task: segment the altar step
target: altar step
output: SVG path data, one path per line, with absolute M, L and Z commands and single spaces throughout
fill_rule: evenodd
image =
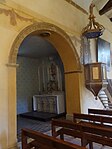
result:
M 58 118 L 66 116 L 66 114 L 64 113 L 58 114 L 46 112 L 45 112 L 31 111 L 33 112 L 29 112 L 20 114 L 21 117 L 23 117 L 36 120 L 42 121 L 46 122 L 44 121 L 49 121 L 53 118 Z

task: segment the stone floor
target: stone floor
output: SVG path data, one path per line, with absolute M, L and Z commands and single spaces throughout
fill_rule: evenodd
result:
M 21 129 L 23 128 L 27 128 L 37 131 L 44 133 L 50 130 L 51 130 L 51 122 L 49 121 L 45 122 L 36 120 L 28 119 L 29 118 L 18 117 L 17 120 L 17 138 L 19 143 L 21 140 Z
M 24 128 L 29 128 L 33 130 L 41 132 L 51 136 L 51 123 L 50 121 L 44 122 L 36 120 L 29 119 L 25 118 L 18 117 L 17 126 L 17 133 L 18 137 L 17 135 L 18 141 L 18 149 L 21 149 L 21 141 L 20 143 L 21 139 L 21 129 Z M 74 139 L 73 137 L 65 135 L 65 141 L 72 142 L 72 143 L 80 145 L 80 139 Z M 94 149 L 112 149 L 112 147 L 103 146 L 96 143 L 94 143 Z M 88 149 L 88 146 L 87 147 Z

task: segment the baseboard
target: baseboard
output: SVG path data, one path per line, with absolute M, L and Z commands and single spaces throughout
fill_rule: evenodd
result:
M 66 114 L 66 119 L 69 120 L 73 120 L 73 114 Z
M 17 144 L 15 144 L 13 145 L 8 147 L 8 149 L 21 149 L 19 148 L 18 148 Z

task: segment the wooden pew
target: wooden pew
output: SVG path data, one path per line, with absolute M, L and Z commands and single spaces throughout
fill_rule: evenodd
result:
M 87 149 L 84 147 L 80 147 L 82 146 L 77 145 L 67 142 L 64 141 L 53 137 L 51 136 L 46 135 L 39 132 L 34 131 L 29 129 L 22 129 L 22 149 L 29 149 L 33 148 L 36 149 Z M 30 141 L 28 141 L 28 138 L 30 138 Z
M 107 137 L 108 140 L 109 138 L 108 142 L 109 140 L 112 141 L 112 137 L 111 132 L 112 134 L 112 124 L 111 126 L 112 122 L 112 118 L 110 117 L 101 116 L 97 115 L 92 115 L 84 114 L 74 113 L 73 116 L 74 122 L 77 122 L 77 119 L 80 120 L 79 124 L 85 126 L 89 128 L 89 131 L 87 132 L 94 134 L 100 135 L 102 137 Z M 111 145 L 111 144 L 109 145 L 107 142 L 108 146 L 112 146 Z M 91 129 L 94 128 L 94 130 Z
M 90 147 L 91 145 L 92 146 L 91 142 L 88 141 L 85 137 L 84 133 L 83 133 L 79 131 L 81 128 L 80 126 L 76 125 L 75 124 L 75 123 L 71 121 L 65 120 L 52 119 L 51 125 L 52 129 L 52 136 L 55 137 L 60 136 L 60 139 L 64 140 L 64 134 L 72 136 L 76 138 L 80 138 L 81 140 L 81 146 L 87 147 L 86 146 L 88 143 Z M 89 148 L 93 149 L 91 147 Z M 58 127 L 58 131 L 57 129 Z
M 97 125 L 92 123 L 92 124 L 88 122 L 80 123 L 75 123 L 71 121 L 63 120 L 58 120 L 54 119 L 53 121 L 52 119 L 52 135 L 55 137 L 60 136 L 61 139 L 64 139 L 64 134 L 79 138 L 81 139 L 81 145 L 83 146 L 87 146 L 85 145 L 89 144 L 89 149 L 93 149 L 93 142 L 95 142 L 103 145 L 112 146 L 112 126 L 110 129 L 110 127 L 108 128 L 100 126 L 102 125 L 97 124 Z M 56 129 L 57 127 L 61 129 L 58 130 Z
M 83 114 L 77 113 L 73 113 L 73 121 L 76 122 L 77 122 L 77 120 L 81 121 L 85 121 L 83 120 L 93 123 L 97 123 L 102 125 L 106 125 L 106 124 L 111 126 L 112 122 L 112 117 L 108 117 L 97 115 Z
M 100 109 L 88 109 L 88 114 L 98 115 L 107 116 L 112 116 L 112 110 L 108 110 Z

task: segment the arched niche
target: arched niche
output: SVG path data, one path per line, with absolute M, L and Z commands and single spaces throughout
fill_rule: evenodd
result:
M 63 30 L 56 26 L 52 24 L 41 22 L 40 22 L 28 26 L 21 31 L 16 38 L 13 43 L 9 54 L 8 69 L 8 81 L 9 85 L 8 92 L 8 115 L 9 119 L 8 122 L 9 138 L 8 142 L 10 147 L 16 143 L 16 126 L 17 128 L 16 119 L 16 65 L 17 67 L 16 61 L 19 47 L 23 40 L 30 34 L 34 34 L 42 37 L 49 41 L 56 49 L 61 58 L 62 62 L 63 62 L 65 74 L 65 78 L 66 104 L 67 116 L 72 115 L 73 112 L 80 112 L 80 82 L 80 78 L 81 66 L 78 55 L 74 46 L 70 38 L 69 37 Z M 44 36 L 45 32 L 49 34 L 49 36 Z

